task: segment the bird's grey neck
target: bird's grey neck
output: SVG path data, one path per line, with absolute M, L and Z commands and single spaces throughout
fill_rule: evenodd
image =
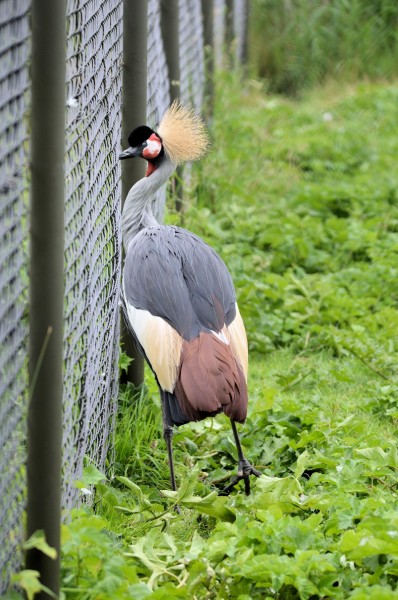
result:
M 159 166 L 149 177 L 145 177 L 136 182 L 130 190 L 127 196 L 123 207 L 122 218 L 122 236 L 124 247 L 126 251 L 130 243 L 135 236 L 142 228 L 157 225 L 158 223 L 152 211 L 152 206 L 154 195 L 167 180 L 176 168 L 175 164 L 165 157 Z

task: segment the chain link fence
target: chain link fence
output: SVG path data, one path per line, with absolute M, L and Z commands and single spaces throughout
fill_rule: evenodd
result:
M 225 38 L 226 22 L 227 0 L 213 0 L 213 20 L 214 56 L 215 64 L 217 68 L 221 68 L 223 62 Z
M 7 582 L 8 572 L 18 568 L 21 558 L 19 549 L 22 536 L 21 515 L 25 507 L 26 420 L 28 323 L 25 313 L 28 289 L 28 257 L 27 253 L 28 235 L 27 214 L 28 210 L 26 160 L 28 148 L 27 114 L 29 107 L 29 88 L 28 63 L 30 50 L 29 27 L 29 0 L 6 0 L 0 3 L 0 233 L 1 237 L 0 252 L 0 593 L 4 590 L 2 582 Z
M 113 428 L 117 397 L 117 368 L 119 325 L 118 295 L 121 264 L 120 234 L 120 165 L 117 157 L 121 136 L 122 7 L 120 0 L 87 0 L 77 3 L 73 0 L 67 0 L 67 45 L 66 78 L 67 112 L 65 139 L 66 143 L 65 270 L 64 346 L 63 473 L 64 488 L 63 507 L 68 508 L 76 504 L 77 492 L 74 482 L 81 472 L 84 460 L 92 461 L 100 468 L 104 467 Z
M 163 47 L 161 29 L 161 5 L 159 0 L 149 0 L 148 5 L 147 59 L 148 68 L 147 83 L 147 121 L 150 127 L 156 130 L 162 116 L 166 110 L 170 103 L 169 79 L 165 53 Z M 153 212 L 157 220 L 162 221 L 166 197 L 166 185 L 157 192 L 152 206 Z
M 121 185 L 120 164 L 117 157 L 121 147 L 121 104 L 123 57 L 123 0 L 67 0 L 65 156 L 64 331 L 63 480 L 62 506 L 66 511 L 79 503 L 78 492 L 73 482 L 80 477 L 85 460 L 104 470 L 107 459 L 112 461 L 112 443 L 118 394 L 119 296 L 121 264 L 120 213 Z M 29 94 L 30 30 L 29 13 L 32 0 L 0 0 L 0 228 L 1 234 L 0 257 L 0 595 L 7 589 L 12 571 L 17 571 L 22 561 L 23 513 L 26 507 L 26 413 L 28 397 L 27 361 L 29 332 L 28 281 L 29 259 L 29 146 L 30 98 Z M 201 110 L 205 76 L 203 44 L 202 6 L 200 0 L 179 0 L 179 15 L 181 98 Z M 148 0 L 148 42 L 147 119 L 155 129 L 170 102 L 170 85 L 161 32 L 162 0 Z M 214 0 L 214 46 L 219 49 L 223 46 L 225 2 Z M 164 189 L 156 196 L 156 214 L 162 218 L 165 195 Z M 235 15 L 236 38 L 242 37 L 245 24 Z
M 248 6 L 248 0 L 234 0 L 233 7 L 233 43 L 235 47 L 235 56 L 238 64 L 242 62 L 246 59 L 247 47 L 246 49 L 247 39 L 248 17 L 249 4 Z
M 249 0 L 213 0 L 214 46 L 213 45 L 215 63 L 218 69 L 222 68 L 225 55 L 226 46 L 228 42 L 232 42 L 233 55 L 238 63 L 242 61 L 245 57 L 245 50 L 248 22 Z M 232 32 L 227 32 L 227 16 L 228 6 L 232 7 Z M 232 40 L 227 40 L 228 35 L 232 35 Z
M 180 94 L 183 101 L 192 104 L 199 113 L 203 103 L 203 96 L 205 76 L 204 69 L 204 50 L 202 17 L 200 0 L 179 0 L 179 51 L 180 73 Z

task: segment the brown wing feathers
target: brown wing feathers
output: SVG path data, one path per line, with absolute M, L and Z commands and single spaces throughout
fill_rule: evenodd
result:
M 181 409 L 190 420 L 198 420 L 208 416 L 214 415 L 222 411 L 235 421 L 242 422 L 246 419 L 247 405 L 247 391 L 245 379 L 242 370 L 238 365 L 230 345 L 223 342 L 215 334 L 201 332 L 198 337 L 190 341 L 184 341 L 182 346 L 180 371 L 176 383 L 174 392 Z

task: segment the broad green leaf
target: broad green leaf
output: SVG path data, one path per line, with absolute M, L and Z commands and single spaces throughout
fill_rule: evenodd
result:
M 128 478 L 120 475 L 117 479 L 132 491 L 134 496 L 136 497 L 138 502 L 141 509 L 152 509 L 152 504 L 143 493 L 140 487 Z M 119 508 L 124 511 L 123 507 Z
M 312 442 L 319 443 L 325 439 L 325 435 L 320 431 L 315 430 L 309 431 L 306 430 L 301 433 L 299 441 L 295 444 L 295 448 L 298 449 L 303 447 Z
M 385 465 L 388 454 L 380 447 L 369 447 L 371 448 L 356 449 L 355 454 L 362 456 L 371 460 L 380 465 Z
M 294 474 L 295 477 L 298 478 L 302 475 L 305 470 L 310 463 L 310 456 L 309 452 L 306 450 L 302 452 L 297 460 L 295 469 Z
M 395 591 L 388 585 L 383 586 L 379 585 L 375 585 L 371 586 L 367 585 L 353 591 L 353 593 L 349 596 L 350 600 L 398 600 L 398 592 L 396 589 Z
M 311 597 L 318 595 L 319 591 L 317 587 L 308 579 L 304 576 L 297 576 L 294 580 L 294 584 L 299 593 L 301 600 L 307 600 Z
M 151 589 L 143 582 L 139 582 L 141 583 L 136 583 L 128 586 L 129 597 L 134 599 L 135 600 L 143 600 L 152 594 L 152 593 Z
M 120 352 L 119 357 L 118 363 L 119 369 L 122 372 L 127 372 L 129 366 L 133 361 L 134 360 L 130 357 L 124 352 Z
M 170 536 L 153 528 L 151 531 L 137 540 L 137 542 L 129 546 L 130 551 L 125 554 L 125 556 L 138 558 L 145 566 L 149 570 L 150 576 L 148 582 L 148 586 L 152 589 L 156 587 L 156 583 L 159 578 L 163 576 L 168 576 L 178 582 L 178 577 L 168 568 L 168 556 L 174 556 L 176 552 L 176 547 Z
M 376 531 L 372 532 L 365 530 L 356 531 L 350 530 L 343 533 L 339 546 L 341 551 L 351 559 L 360 561 L 366 557 L 378 554 L 390 554 L 398 558 L 398 541 L 397 536 L 391 537 L 387 535 L 379 537 Z M 395 530 L 393 533 L 396 534 Z
M 257 480 L 257 488 L 262 492 L 261 497 L 267 500 L 267 504 L 282 502 L 290 502 L 302 493 L 302 487 L 296 478 L 292 476 L 282 478 L 263 475 Z
M 236 515 L 229 508 L 225 506 L 226 498 L 217 496 L 215 491 L 212 495 L 211 502 L 209 497 L 203 498 L 193 496 L 186 498 L 182 501 L 182 505 L 195 510 L 199 512 L 216 518 L 223 521 L 234 522 L 236 518 Z
M 197 558 L 201 551 L 205 549 L 206 545 L 206 542 L 197 531 L 194 531 L 194 532 L 188 555 L 190 559 L 195 558 Z
M 366 458 L 370 460 L 373 464 L 373 468 L 382 467 L 391 467 L 394 469 L 398 468 L 398 451 L 396 446 L 391 447 L 387 452 L 379 446 L 364 448 L 355 450 L 355 454 Z
M 214 565 L 216 565 L 224 559 L 228 552 L 231 548 L 231 542 L 227 539 L 223 538 L 213 537 L 209 542 L 206 552 L 206 556 L 209 561 Z
M 90 464 L 84 467 L 82 472 L 82 476 L 80 480 L 74 482 L 75 487 L 79 489 L 86 488 L 91 485 L 95 485 L 107 479 L 105 475 L 98 470 L 93 464 Z
M 215 491 L 204 497 L 189 495 L 185 492 L 183 496 L 178 492 L 175 492 L 163 489 L 162 494 L 167 497 L 171 498 L 176 501 L 180 505 L 214 517 L 223 521 L 233 522 L 236 518 L 235 513 L 225 506 L 225 504 L 228 499 L 226 497 L 218 496 Z
M 17 574 L 12 577 L 13 583 L 22 588 L 25 592 L 28 600 L 33 600 L 37 593 L 44 592 L 52 598 L 57 599 L 57 596 L 49 589 L 40 582 L 40 574 L 38 571 L 25 569 L 21 571 Z
M 161 493 L 164 496 L 174 500 L 176 504 L 181 504 L 185 496 L 191 496 L 198 482 L 199 468 L 196 466 L 189 474 L 188 476 L 183 479 L 177 491 L 169 490 L 162 490 Z
M 35 549 L 40 550 L 44 554 L 52 559 L 56 559 L 57 555 L 56 549 L 52 547 L 48 544 L 46 540 L 44 531 L 38 530 L 32 534 L 30 538 L 23 543 L 24 550 Z
M 190 496 L 193 492 L 198 482 L 199 470 L 198 466 L 194 466 L 196 467 L 190 472 L 188 476 L 183 479 L 178 490 L 178 502 L 182 500 L 186 496 Z

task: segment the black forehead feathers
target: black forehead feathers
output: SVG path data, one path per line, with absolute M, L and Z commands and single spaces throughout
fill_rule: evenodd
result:
M 154 132 L 150 127 L 146 126 L 139 126 L 130 133 L 128 137 L 128 142 L 130 147 L 136 147 L 140 145 L 150 137 Z

